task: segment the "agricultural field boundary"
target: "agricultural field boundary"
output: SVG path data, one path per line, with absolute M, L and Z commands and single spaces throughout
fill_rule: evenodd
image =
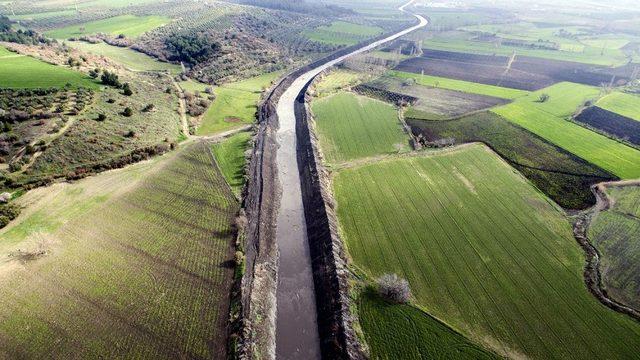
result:
M 604 305 L 613 310 L 629 316 L 640 323 L 640 310 L 617 301 L 609 296 L 604 287 L 602 281 L 602 276 L 600 268 L 600 253 L 588 237 L 588 230 L 595 215 L 610 208 L 611 204 L 611 200 L 605 191 L 608 186 L 640 186 L 640 180 L 622 180 L 624 181 L 604 182 L 596 185 L 592 187 L 592 191 L 596 197 L 597 201 L 593 207 L 577 215 L 572 226 L 575 239 L 584 251 L 586 259 L 583 275 L 585 283 L 590 293 L 600 301 Z
M 308 71 L 392 35 L 393 32 L 383 34 L 364 42 L 345 48 L 282 76 L 266 94 L 263 101 L 258 105 L 257 129 L 248 170 L 248 179 L 242 206 L 246 214 L 248 223 L 247 227 L 245 248 L 246 266 L 242 281 L 241 307 L 242 328 L 238 351 L 240 359 L 275 359 L 276 300 L 278 254 L 275 240 L 277 212 L 279 208 L 281 189 L 277 174 L 276 154 L 278 146 L 276 139 L 276 132 L 279 127 L 276 105 L 280 97 L 296 78 Z M 344 332 L 339 323 L 336 332 Z M 343 352 L 342 357 L 350 357 Z

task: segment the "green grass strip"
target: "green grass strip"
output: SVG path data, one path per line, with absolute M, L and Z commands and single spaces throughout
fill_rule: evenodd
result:
M 594 87 L 564 82 L 535 92 L 518 99 L 513 103 L 491 110 L 497 114 L 518 125 L 584 159 L 624 179 L 640 178 L 640 151 L 590 130 L 567 120 L 585 101 L 597 99 L 600 91 Z M 539 98 L 543 93 L 549 95 L 549 100 L 545 102 L 539 102 Z

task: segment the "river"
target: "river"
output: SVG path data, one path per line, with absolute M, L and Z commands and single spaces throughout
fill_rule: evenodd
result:
M 320 359 L 320 346 L 317 322 L 314 287 L 301 191 L 301 187 L 296 152 L 296 143 L 294 102 L 307 83 L 324 70 L 352 56 L 372 49 L 427 25 L 427 20 L 420 15 L 411 14 L 419 20 L 418 24 L 365 46 L 317 67 L 299 76 L 282 95 L 278 101 L 276 109 L 279 121 L 277 161 L 278 175 L 282 190 L 282 195 L 277 220 L 276 238 L 279 254 L 277 299 L 276 356 L 280 359 Z M 412 0 L 402 6 L 398 10 L 404 12 L 406 7 L 416 0 Z

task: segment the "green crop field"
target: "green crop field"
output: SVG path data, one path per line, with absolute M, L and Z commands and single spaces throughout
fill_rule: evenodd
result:
M 322 148 L 328 162 L 333 163 L 338 163 L 359 158 L 382 154 L 389 154 L 408 150 L 408 138 L 403 132 L 396 109 L 387 103 L 346 92 L 342 92 L 334 95 L 316 100 L 312 104 L 312 109 L 315 119 Z
M 260 99 L 263 89 L 269 87 L 271 83 L 281 75 L 281 72 L 274 72 L 233 83 L 225 84 L 214 89 L 216 97 L 212 104 L 203 116 L 203 120 L 197 130 L 197 135 L 210 135 L 242 126 L 254 122 L 258 103 Z
M 73 37 L 77 37 L 99 33 L 104 33 L 113 36 L 117 36 L 122 34 L 128 37 L 136 37 L 146 32 L 170 22 L 169 17 L 159 16 L 144 16 L 123 15 L 110 18 L 73 25 L 62 28 L 52 30 L 45 32 L 46 36 L 57 39 L 67 39 Z
M 416 82 L 421 85 L 453 90 L 482 95 L 508 99 L 514 99 L 528 94 L 528 91 L 483 84 L 434 76 L 417 74 L 392 70 L 388 74 L 403 79 L 415 79 Z
M 430 21 L 430 25 L 436 29 L 441 30 L 454 29 L 462 26 L 481 23 L 484 22 L 494 22 L 495 15 L 484 13 L 478 11 L 474 12 L 464 12 L 456 9 L 452 11 L 450 10 L 429 9 L 427 13 Z
M 640 308 L 640 243 L 637 238 L 640 233 L 640 186 L 611 186 L 606 189 L 606 193 L 612 200 L 612 206 L 608 210 L 597 213 L 592 220 L 588 233 L 589 237 L 602 255 L 601 266 L 603 283 L 609 295 L 616 299 L 632 306 L 636 309 Z
M 189 79 L 185 81 L 181 81 L 178 83 L 180 87 L 184 90 L 192 93 L 199 92 L 205 92 L 207 88 L 211 86 L 211 85 L 203 83 L 197 81 L 192 79 Z
M 17 54 L 0 47 L 0 88 L 33 88 L 62 87 L 69 84 L 75 87 L 85 87 L 95 89 L 100 86 L 88 76 L 82 73 L 74 71 L 64 67 L 52 65 L 31 57 Z
M 498 357 L 469 342 L 466 338 L 420 310 L 408 305 L 394 305 L 383 300 L 372 291 L 368 291 L 361 296 L 358 303 L 359 319 L 362 328 L 373 359 L 404 360 L 417 359 L 492 359 Z
M 508 39 L 524 40 L 532 42 L 549 41 L 559 45 L 561 51 L 569 51 L 580 52 L 584 50 L 586 44 L 579 42 L 579 36 L 585 33 L 584 27 L 573 26 L 551 27 L 537 27 L 535 24 L 526 22 L 517 22 L 519 23 L 499 24 L 488 24 L 464 27 L 459 29 L 470 32 L 476 32 L 478 31 L 495 35 L 501 38 Z M 573 35 L 572 37 L 559 35 L 560 30 L 564 33 Z
M 240 132 L 219 143 L 213 144 L 213 151 L 214 155 L 223 175 L 235 194 L 239 196 L 244 185 L 245 181 L 245 167 L 246 163 L 245 152 L 251 145 L 252 136 L 252 132 Z
M 330 73 L 325 76 L 315 85 L 315 89 L 318 95 L 322 96 L 333 93 L 339 90 L 359 83 L 366 75 L 355 71 L 344 69 L 333 69 Z
M 573 237 L 571 226 L 561 211 L 504 162 L 482 145 L 471 145 L 464 148 L 371 163 L 340 170 L 333 180 L 341 231 L 354 265 L 373 278 L 388 273 L 397 273 L 409 281 L 415 304 L 436 318 L 441 319 L 468 338 L 501 354 L 519 358 L 634 358 L 640 350 L 640 324 L 601 305 L 585 288 L 582 275 L 585 256 Z
M 494 42 L 482 41 L 477 41 L 473 39 L 476 35 L 470 32 L 464 32 L 457 31 L 438 33 L 424 40 L 423 48 L 428 49 L 473 53 L 489 55 L 495 54 L 497 55 L 510 56 L 514 52 L 519 55 L 545 58 L 555 60 L 573 61 L 596 65 L 611 66 L 620 66 L 624 65 L 628 62 L 628 58 L 622 50 L 618 49 L 611 49 L 586 46 L 580 51 L 551 50 L 535 49 L 504 45 L 498 45 Z
M 619 92 L 616 91 L 601 98 L 596 105 L 604 109 L 638 121 L 640 121 L 640 96 L 636 95 Z
M 304 35 L 311 40 L 319 42 L 340 45 L 352 45 L 382 33 L 383 29 L 378 27 L 361 25 L 342 21 L 334 21 L 328 26 L 321 26 L 313 30 L 304 31 Z
M 627 34 L 599 33 L 588 27 L 584 26 L 548 26 L 538 27 L 536 24 L 528 22 L 516 22 L 518 23 L 498 24 L 489 24 L 465 27 L 459 29 L 470 32 L 475 32 L 479 31 L 489 34 L 494 34 L 499 37 L 505 39 L 510 39 L 525 40 L 534 43 L 542 41 L 549 41 L 559 45 L 559 51 L 575 52 L 606 53 L 610 56 L 620 56 L 625 53 L 620 50 L 631 41 L 637 40 L 638 38 Z
M 234 269 L 227 265 L 233 258 L 234 231 L 232 226 L 239 205 L 216 167 L 207 143 L 197 143 L 159 158 L 95 176 L 73 183 L 60 183 L 28 192 L 18 201 L 26 207 L 19 218 L 0 232 L 1 272 L 0 323 L 1 357 L 12 358 L 16 354 L 26 358 L 221 358 L 225 356 L 230 289 Z
M 402 54 L 398 52 L 394 51 L 383 51 L 378 50 L 374 51 L 371 51 L 366 53 L 367 57 L 371 57 L 373 58 L 386 60 L 401 61 L 409 58 L 412 56 Z
M 127 48 L 110 45 L 102 42 L 95 44 L 80 41 L 66 42 L 71 47 L 97 55 L 106 57 L 114 61 L 123 65 L 129 69 L 136 71 L 167 71 L 173 74 L 181 73 L 181 66 L 159 61 L 143 53 Z
M 622 178 L 640 178 L 640 151 L 587 129 L 567 120 L 585 101 L 596 99 L 599 93 L 597 88 L 565 82 L 534 92 L 529 95 L 517 99 L 512 103 L 492 110 L 492 111 L 578 156 Z M 549 94 L 549 100 L 545 102 L 538 101 L 541 94 Z
M 595 204 L 595 198 L 591 191 L 591 186 L 602 181 L 616 180 L 616 178 L 602 169 L 560 148 L 491 112 L 482 112 L 451 121 L 424 121 L 408 119 L 407 123 L 417 132 L 421 133 L 429 141 L 445 138 L 453 138 L 457 142 L 484 142 L 525 176 L 542 191 L 562 207 L 570 209 L 582 209 L 587 208 Z

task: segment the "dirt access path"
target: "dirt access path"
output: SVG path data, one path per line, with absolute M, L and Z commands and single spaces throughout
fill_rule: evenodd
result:
M 279 254 L 277 301 L 276 355 L 279 359 L 319 359 L 321 355 L 317 323 L 314 287 L 301 191 L 301 186 L 296 151 L 296 119 L 294 109 L 295 100 L 308 82 L 324 70 L 352 56 L 369 50 L 427 25 L 427 20 L 419 15 L 411 14 L 418 19 L 418 24 L 321 65 L 299 76 L 281 96 L 276 109 L 279 121 L 277 140 L 279 147 L 277 154 L 278 177 L 281 183 L 282 195 L 278 212 L 276 238 Z M 411 0 L 397 10 L 405 12 L 405 8 L 416 0 Z

